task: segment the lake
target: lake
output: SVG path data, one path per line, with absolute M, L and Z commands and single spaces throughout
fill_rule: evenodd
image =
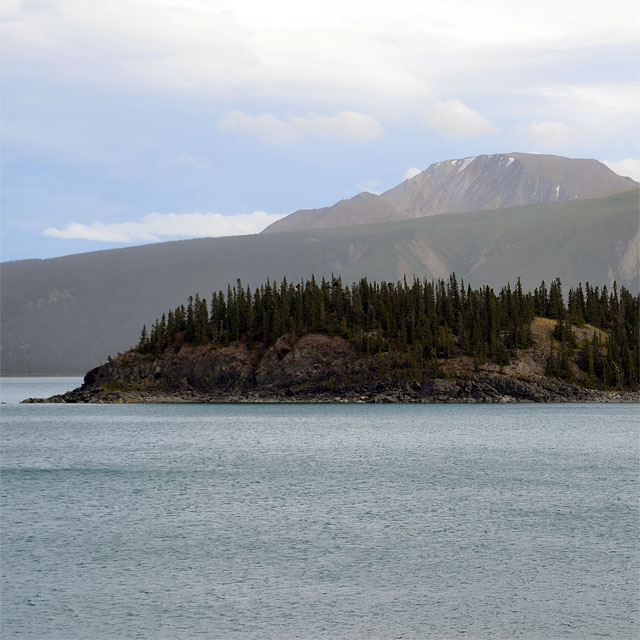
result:
M 489 405 L 18 405 L 22 397 L 59 393 L 81 382 L 77 379 L 6 379 L 2 379 L 0 501 L 2 638 L 95 638 L 262 638 L 637 638 L 640 632 L 639 449 L 638 406 L 617 404 Z

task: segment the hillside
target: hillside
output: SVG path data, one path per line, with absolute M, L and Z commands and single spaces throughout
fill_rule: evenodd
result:
M 248 401 L 359 402 L 463 402 L 638 400 L 639 370 L 639 299 L 623 288 L 602 296 L 598 287 L 579 287 L 570 291 L 566 307 L 559 279 L 528 294 L 519 286 L 502 288 L 498 294 L 487 287 L 464 287 L 453 276 L 446 282 L 372 283 L 364 279 L 347 287 L 338 279 L 297 283 L 265 283 L 253 292 L 238 285 L 216 294 L 210 303 L 195 295 L 142 330 L 138 346 L 88 373 L 81 388 L 47 400 L 53 402 L 240 402 Z
M 149 358 L 130 352 L 89 372 L 80 388 L 48 399 L 27 399 L 25 403 L 92 403 L 275 402 L 461 403 L 541 402 L 639 402 L 640 396 L 637 390 L 600 390 L 544 375 L 544 355 L 548 352 L 550 341 L 537 343 L 505 368 L 489 363 L 476 369 L 469 357 L 461 357 L 443 365 L 440 377 L 406 379 L 411 364 L 401 358 L 391 359 L 387 353 L 360 358 L 349 343 L 340 337 L 312 334 L 302 338 L 292 345 L 283 341 L 264 354 L 250 351 L 242 343 L 217 349 L 183 347 L 180 352 Z
M 517 207 L 511 209 L 432 216 L 397 222 L 344 228 L 174 242 L 67 256 L 54 259 L 3 263 L 1 273 L 2 373 L 80 373 L 104 361 L 108 355 L 126 350 L 137 341 L 142 324 L 184 301 L 185 291 L 199 291 L 204 297 L 240 277 L 245 285 L 257 286 L 267 276 L 297 281 L 315 274 L 318 278 L 335 274 L 348 284 L 365 276 L 371 279 L 393 281 L 404 277 L 446 278 L 453 271 L 468 284 L 499 286 L 520 276 L 525 289 L 533 289 L 542 281 L 560 277 L 567 288 L 586 281 L 611 284 L 614 280 L 634 292 L 638 292 L 638 190 L 601 198 Z
M 311 210 L 299 210 L 269 226 L 264 233 L 346 226 L 384 221 L 403 220 L 419 217 L 449 213 L 498 209 L 523 205 L 579 200 L 631 189 L 638 184 L 629 178 L 619 176 L 603 164 L 595 160 L 536 154 L 513 153 L 486 155 L 450 160 L 433 164 L 424 171 L 378 196 L 365 192 L 329 207 Z

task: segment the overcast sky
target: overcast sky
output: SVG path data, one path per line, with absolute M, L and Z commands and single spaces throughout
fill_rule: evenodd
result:
M 485 153 L 531 151 L 603 160 L 621 174 L 640 179 L 639 11 L 633 1 L 592 2 L 583 0 L 435 1 L 324 0 L 320 2 L 231 0 L 4 0 L 2 7 L 2 260 L 42 257 L 185 237 L 258 232 L 277 217 L 299 208 L 326 206 L 364 190 L 381 193 L 436 161 Z

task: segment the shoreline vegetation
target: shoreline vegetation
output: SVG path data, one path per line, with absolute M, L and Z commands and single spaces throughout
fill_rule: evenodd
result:
M 447 281 L 358 282 L 345 287 L 340 278 L 291 282 L 268 282 L 252 291 L 238 280 L 235 285 L 213 294 L 209 302 L 197 294 L 153 323 L 150 329 L 143 327 L 138 345 L 88 373 L 81 388 L 47 399 L 29 399 L 24 402 L 502 402 L 639 401 L 640 295 L 633 296 L 626 288 L 579 286 L 571 289 L 565 299 L 559 278 L 526 294 L 519 283 L 506 285 L 497 293 L 488 286 L 473 289 L 451 275 Z

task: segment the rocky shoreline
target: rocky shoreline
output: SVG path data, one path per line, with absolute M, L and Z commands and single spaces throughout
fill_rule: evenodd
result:
M 542 354 L 531 351 L 509 366 L 501 369 L 489 364 L 476 371 L 467 358 L 441 362 L 434 376 L 432 370 L 416 370 L 416 364 L 388 353 L 365 356 L 356 353 L 352 345 L 342 338 L 317 334 L 304 336 L 292 344 L 282 338 L 263 352 L 241 343 L 219 348 L 182 346 L 179 350 L 152 357 L 131 351 L 89 372 L 80 388 L 48 398 L 28 398 L 25 403 L 388 403 L 495 403 L 518 402 L 640 402 L 639 390 L 607 391 L 588 388 L 580 384 L 543 376 L 539 360 Z
M 28 398 L 23 403 L 86 403 L 109 404 L 140 403 L 513 403 L 608 402 L 640 403 L 640 393 L 631 391 L 605 391 L 585 389 L 570 384 L 561 388 L 549 389 L 541 385 L 518 384 L 516 388 L 509 389 L 510 393 L 500 391 L 501 385 L 494 380 L 473 380 L 467 381 L 435 380 L 417 388 L 409 384 L 403 387 L 374 389 L 351 388 L 341 389 L 319 389 L 301 393 L 271 391 L 267 392 L 249 391 L 245 393 L 208 394 L 192 391 L 142 392 L 120 391 L 93 391 L 80 388 L 61 395 L 55 395 L 49 398 Z

